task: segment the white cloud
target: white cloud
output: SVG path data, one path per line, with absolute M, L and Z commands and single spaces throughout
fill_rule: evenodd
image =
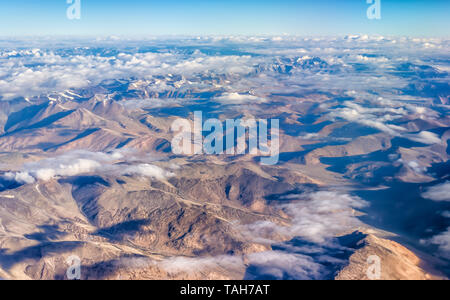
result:
M 218 97 L 214 98 L 214 100 L 223 104 L 244 104 L 249 103 L 266 102 L 267 100 L 263 98 L 252 95 L 248 95 L 236 93 L 226 93 Z
M 254 59 L 249 56 L 200 56 L 196 54 L 190 56 L 182 53 L 120 53 L 115 56 L 94 55 L 88 51 L 85 55 L 79 53 L 70 55 L 57 54 L 50 50 L 37 49 L 32 52 L 25 50 L 17 50 L 17 56 L 6 56 L 5 52 L 0 52 L 0 95 L 6 100 L 18 97 L 31 97 L 54 92 L 62 92 L 69 89 L 83 88 L 101 83 L 106 80 L 130 78 L 150 79 L 154 76 L 165 76 L 169 74 L 188 76 L 213 72 L 217 74 L 229 74 L 244 75 L 253 71 L 253 64 L 260 59 Z M 161 82 L 159 89 L 171 89 Z
M 394 164 L 394 166 L 399 166 L 399 164 L 403 164 L 406 167 L 412 169 L 415 173 L 420 174 L 424 174 L 427 170 L 428 169 L 424 166 L 422 166 L 416 161 L 405 161 L 402 159 L 398 159 Z
M 162 107 L 176 106 L 182 104 L 189 104 L 189 100 L 185 99 L 162 99 L 155 98 L 151 99 L 142 99 L 126 100 L 119 103 L 128 110 L 143 109 L 157 108 Z
M 383 56 L 379 57 L 374 57 L 363 55 L 357 55 L 356 58 L 358 60 L 365 62 L 383 63 L 385 63 L 389 62 L 389 59 Z
M 272 242 L 272 237 L 281 236 L 290 238 L 299 237 L 317 243 L 323 243 L 327 239 L 349 230 L 355 229 L 361 224 L 355 215 L 354 209 L 362 208 L 369 204 L 360 198 L 340 193 L 328 191 L 324 191 L 303 195 L 298 195 L 296 200 L 292 203 L 280 206 L 291 219 L 291 226 L 282 226 L 269 221 L 258 222 L 248 225 L 242 226 L 242 232 L 246 233 L 247 237 L 259 242 Z M 289 199 L 293 200 L 293 195 L 289 195 Z
M 321 138 L 322 136 L 320 134 L 316 133 L 308 133 L 306 134 L 305 134 L 301 136 L 298 137 L 305 140 L 316 140 Z
M 147 259 L 132 258 L 121 260 L 119 265 L 134 268 L 145 268 L 150 266 L 162 268 L 165 272 L 173 275 L 182 274 L 197 274 L 226 269 L 229 272 L 245 272 L 248 267 L 251 266 L 258 269 L 258 274 L 250 274 L 253 275 L 269 275 L 278 279 L 283 279 L 286 275 L 290 278 L 301 280 L 322 279 L 324 274 L 327 274 L 324 265 L 314 261 L 311 257 L 304 255 L 279 251 L 264 251 L 266 252 L 253 253 L 245 255 L 227 255 L 196 257 L 185 257 L 177 256 L 158 261 Z
M 36 178 L 40 180 L 47 181 L 57 176 L 74 176 L 80 174 L 93 172 L 94 171 L 101 167 L 100 163 L 96 161 L 87 159 L 75 159 L 74 161 L 68 162 L 61 161 L 56 164 L 52 166 L 46 167 L 45 166 L 38 169 L 33 170 L 32 173 Z
M 376 105 L 376 107 L 365 107 L 355 102 L 346 101 L 343 108 L 331 109 L 328 115 L 329 118 L 334 119 L 340 118 L 350 122 L 356 123 L 379 130 L 393 136 L 403 137 L 410 140 L 426 144 L 438 144 L 442 142 L 437 134 L 427 131 L 422 131 L 418 133 L 407 133 L 407 129 L 401 126 L 393 124 L 394 121 L 412 115 L 418 115 L 419 118 L 427 117 L 433 119 L 437 113 L 428 109 L 397 101 L 392 101 L 381 98 L 375 100 L 371 100 L 371 105 Z
M 444 258 L 450 259 L 450 229 L 449 227 L 446 231 L 439 234 L 426 241 L 432 244 L 437 245 L 441 254 Z
M 188 273 L 186 274 L 203 273 L 224 269 L 231 272 L 238 272 L 249 271 L 249 266 L 255 269 L 255 274 L 246 272 L 250 279 L 263 275 L 273 277 L 278 279 L 289 278 L 309 280 L 310 279 L 323 279 L 330 275 L 331 266 L 342 265 L 346 263 L 341 259 L 330 256 L 326 253 L 332 248 L 340 251 L 344 248 L 331 239 L 340 233 L 354 229 L 361 224 L 355 215 L 354 208 L 361 208 L 367 205 L 365 201 L 343 193 L 325 191 L 302 195 L 287 195 L 285 200 L 295 201 L 290 204 L 280 206 L 291 218 L 291 226 L 283 226 L 269 222 L 258 222 L 248 225 L 237 225 L 236 229 L 250 242 L 277 243 L 269 238 L 275 235 L 283 236 L 283 240 L 298 237 L 313 243 L 307 246 L 294 246 L 289 244 L 283 245 L 284 250 L 274 250 L 242 255 L 225 255 L 198 257 L 181 257 L 177 256 L 168 258 L 161 261 L 149 260 L 127 260 L 126 265 L 133 267 L 139 267 L 156 266 L 171 274 Z
M 16 173 L 12 172 L 8 172 L 3 175 L 3 178 L 9 181 L 14 181 L 23 184 L 30 184 L 35 182 L 35 179 L 29 173 L 25 172 L 18 172 Z
M 163 169 L 157 166 L 148 164 L 139 164 L 141 165 L 131 166 L 127 168 L 123 171 L 123 174 L 131 175 L 134 174 L 140 175 L 146 177 L 150 177 L 155 178 L 159 180 L 164 180 L 169 177 L 174 177 L 172 176 L 176 175 Z
M 446 211 L 442 213 L 442 216 L 446 218 L 450 218 L 450 211 Z
M 230 93 L 242 93 L 254 89 L 263 89 L 276 93 L 302 89 L 306 86 L 312 89 L 319 88 L 323 91 L 350 90 L 360 93 L 370 90 L 384 91 L 398 89 L 409 84 L 408 80 L 387 72 L 399 61 L 418 59 L 427 53 L 411 53 L 409 45 L 416 43 L 409 39 L 395 40 L 388 38 L 358 36 L 357 38 L 305 38 L 289 36 L 271 37 L 247 37 L 226 36 L 222 37 L 178 38 L 167 39 L 161 38 L 152 38 L 135 41 L 122 37 L 119 41 L 111 39 L 92 41 L 86 40 L 80 41 L 58 40 L 62 48 L 57 51 L 48 46 L 53 40 L 40 41 L 1 41 L 6 49 L 0 51 L 0 94 L 5 100 L 20 96 L 31 97 L 49 93 L 93 86 L 105 80 L 138 78 L 136 80 L 152 80 L 145 88 L 156 92 L 177 90 L 194 86 L 200 90 L 205 87 L 204 78 L 215 78 L 216 81 L 207 84 L 226 89 Z M 331 74 L 326 66 L 317 72 L 305 72 L 306 66 L 295 68 L 289 76 L 281 76 L 278 72 L 280 66 L 283 70 L 286 60 L 290 65 L 312 57 L 316 57 L 341 71 Z M 237 45 L 241 52 L 235 55 L 224 54 L 210 55 L 202 51 L 202 47 L 212 46 L 225 47 L 231 43 Z M 164 50 L 157 52 L 122 51 L 121 44 L 124 40 L 138 49 L 143 46 L 154 45 Z M 163 48 L 168 42 L 175 45 L 179 44 L 188 45 L 201 49 L 192 52 L 170 48 Z M 373 69 L 373 72 L 359 72 L 352 67 L 353 62 L 362 63 Z M 171 84 L 160 78 L 170 74 L 182 76 L 184 80 Z M 441 40 L 422 42 L 437 45 L 447 45 L 449 41 Z M 245 101 L 235 96 L 229 97 L 228 101 Z M 100 45 L 113 51 L 102 53 Z M 439 52 L 439 46 L 428 51 Z M 74 44 L 86 46 L 74 48 Z M 246 101 L 257 101 L 251 97 Z M 223 82 L 217 83 L 219 77 Z
M 440 144 L 441 142 L 441 140 L 437 134 L 427 131 L 422 131 L 422 132 L 415 134 L 406 134 L 403 136 L 413 141 L 425 144 Z
M 48 181 L 54 178 L 73 176 L 92 173 L 102 174 L 129 175 L 138 175 L 146 177 L 154 178 L 158 180 L 164 180 L 168 177 L 174 176 L 174 174 L 154 165 L 146 163 L 140 164 L 134 164 L 139 160 L 125 150 L 120 152 L 106 153 L 83 151 L 75 151 L 56 157 L 25 164 L 22 171 L 16 172 L 8 172 L 2 176 L 8 180 L 13 180 L 19 183 L 26 184 L 33 183 L 35 180 Z M 125 166 L 116 164 L 117 162 L 128 163 Z M 144 157 L 143 160 L 155 160 L 150 157 Z
M 409 113 L 404 108 L 382 107 L 368 108 L 354 102 L 346 101 L 343 108 L 332 109 L 328 116 L 333 119 L 340 118 L 350 122 L 358 123 L 387 133 L 394 136 L 400 135 L 400 132 L 405 130 L 404 128 L 391 124 L 386 123 L 400 118 Z
M 228 270 L 243 268 L 244 264 L 243 258 L 239 256 L 225 255 L 220 256 L 202 257 L 193 258 L 183 257 L 175 257 L 166 259 L 158 263 L 159 266 L 169 273 L 186 273 L 191 274 L 209 270 L 219 268 L 224 268 Z
M 450 182 L 445 182 L 447 183 L 440 184 L 429 188 L 426 192 L 422 193 L 422 197 L 428 199 L 435 201 L 446 201 L 450 202 Z
M 299 254 L 282 252 L 283 251 L 268 251 L 266 252 L 262 252 L 249 255 L 249 262 L 252 267 L 258 268 L 258 276 L 265 275 L 265 276 L 270 275 L 270 276 L 278 279 L 291 278 L 298 280 L 324 279 L 322 277 L 326 272 L 324 266 L 317 262 L 309 256 Z

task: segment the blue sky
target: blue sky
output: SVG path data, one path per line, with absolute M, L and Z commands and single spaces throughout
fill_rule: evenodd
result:
M 369 20 L 366 16 L 366 11 L 369 6 L 365 0 L 314 0 L 308 1 L 294 0 L 167 0 L 163 1 L 143 0 L 81 0 L 81 20 L 67 20 L 66 11 L 69 6 L 65 0 L 0 0 L 0 36 L 60 35 L 94 36 L 117 35 L 187 35 L 234 34 L 253 35 L 264 34 L 325 35 L 366 34 L 421 36 L 449 36 L 450 20 L 450 0 L 381 0 L 382 20 Z

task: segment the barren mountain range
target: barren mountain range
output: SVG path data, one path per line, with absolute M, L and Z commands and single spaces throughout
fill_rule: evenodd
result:
M 446 279 L 449 275 L 450 244 L 449 113 L 449 42 L 445 40 L 424 40 L 359 36 L 328 40 L 291 38 L 207 39 L 128 41 L 79 41 L 76 47 L 62 42 L 35 48 L 4 46 L 0 54 L 0 279 L 66 279 L 67 259 L 73 255 L 81 258 L 81 279 L 368 279 L 369 257 L 379 257 L 381 265 L 381 279 Z M 247 152 L 241 155 L 178 155 L 173 153 L 171 124 L 180 117 L 194 123 L 194 111 L 202 111 L 204 119 L 214 118 L 224 122 L 230 119 L 275 119 L 280 121 L 279 159 L 276 165 L 261 165 L 261 157 Z

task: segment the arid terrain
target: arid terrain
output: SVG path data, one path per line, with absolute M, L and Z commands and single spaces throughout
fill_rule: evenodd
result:
M 450 133 L 449 40 L 349 36 L 330 40 L 298 38 L 241 38 L 129 41 L 79 41 L 75 47 L 65 41 L 28 47 L 4 42 L 0 52 L 0 279 L 66 279 L 71 257 L 80 258 L 82 279 L 368 279 L 373 257 L 379 257 L 380 273 L 377 279 L 447 279 L 450 274 Z M 174 153 L 172 124 L 180 118 L 194 124 L 194 112 L 202 112 L 204 120 L 279 120 L 279 155 L 274 165 L 261 164 L 262 154 L 247 152 L 237 155 L 200 153 L 188 155 Z

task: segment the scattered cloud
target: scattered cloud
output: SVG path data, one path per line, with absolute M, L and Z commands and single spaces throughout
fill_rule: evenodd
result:
M 417 107 L 410 104 L 406 104 L 396 101 L 387 101 L 379 98 L 377 102 L 372 101 L 369 107 L 367 107 L 355 102 L 347 101 L 343 103 L 343 107 L 330 109 L 328 117 L 332 119 L 343 119 L 349 122 L 356 123 L 381 131 L 395 137 L 401 137 L 424 144 L 438 144 L 442 142 L 437 134 L 427 131 L 422 131 L 418 133 L 408 133 L 407 129 L 399 125 L 395 125 L 395 121 L 411 115 L 418 115 L 419 118 L 426 116 L 433 119 L 435 116 L 435 112 L 431 112 L 423 107 Z
M 3 100 L 9 100 L 18 97 L 30 97 L 73 89 L 80 89 L 99 84 L 107 80 L 137 78 L 146 80 L 170 74 L 175 74 L 186 77 L 191 77 L 197 74 L 204 74 L 208 73 L 245 75 L 253 71 L 253 64 L 258 61 L 248 56 L 211 56 L 171 52 L 165 53 L 128 53 L 120 52 L 113 56 L 108 53 L 91 53 L 95 50 L 88 48 L 82 53 L 67 48 L 67 53 L 57 53 L 53 50 L 37 49 L 16 51 L 14 56 L 0 51 L 0 94 Z M 155 80 L 153 86 L 157 87 L 159 91 L 174 89 L 163 81 Z
M 395 125 L 387 123 L 400 118 L 408 113 L 404 108 L 381 107 L 369 108 L 371 107 L 366 107 L 354 102 L 347 101 L 343 103 L 344 107 L 340 108 L 332 109 L 328 116 L 333 119 L 339 118 L 347 121 L 356 123 L 380 130 L 393 136 L 399 136 L 401 131 L 406 131 L 405 128 Z
M 257 274 L 250 274 L 250 278 L 246 279 L 258 279 L 264 276 L 269 276 L 276 279 L 288 279 L 305 280 L 322 279 L 327 273 L 324 266 L 310 257 L 302 254 L 290 253 L 279 251 L 270 251 L 266 252 L 262 252 L 249 255 L 248 261 L 252 268 L 257 268 Z
M 406 134 L 403 136 L 413 141 L 425 144 L 438 144 L 442 143 L 440 138 L 437 134 L 427 131 L 423 131 L 416 134 Z
M 289 196 L 291 203 L 279 206 L 291 219 L 291 226 L 282 226 L 269 221 L 264 221 L 242 226 L 242 232 L 246 234 L 248 238 L 260 242 L 273 242 L 272 237 L 282 236 L 291 238 L 300 237 L 311 242 L 324 243 L 328 239 L 352 229 L 356 228 L 361 224 L 356 215 L 354 209 L 361 209 L 369 204 L 362 199 L 347 194 L 330 191 L 319 191 L 321 192 L 310 193 L 305 195 Z
M 205 274 L 219 270 L 226 270 L 230 275 L 236 272 L 245 274 L 249 267 L 258 269 L 258 274 L 253 274 L 249 273 L 246 279 L 252 279 L 253 276 L 269 276 L 272 278 L 281 279 L 286 278 L 302 280 L 322 279 L 327 273 L 323 265 L 315 261 L 310 257 L 304 255 L 279 251 L 267 251 L 243 255 L 227 255 L 196 257 L 183 257 L 179 256 L 167 258 L 161 261 L 159 261 L 143 258 L 127 258 L 121 259 L 118 263 L 122 267 L 138 268 L 157 267 L 172 275 L 183 274 L 197 274 L 201 273 Z
M 244 267 L 244 262 L 242 256 L 224 255 L 220 256 L 202 257 L 193 258 L 181 257 L 176 257 L 165 259 L 157 264 L 167 272 L 172 273 L 184 273 L 191 274 L 209 270 L 221 267 L 228 270 L 238 269 Z
M 209 84 L 220 89 L 226 87 L 229 94 L 224 100 L 240 102 L 244 100 L 241 96 L 252 89 L 260 89 L 262 81 L 266 82 L 264 88 L 270 88 L 275 93 L 301 89 L 306 86 L 310 89 L 319 88 L 323 91 L 350 90 L 360 93 L 375 89 L 379 91 L 394 90 L 407 86 L 408 80 L 391 72 L 398 63 L 402 63 L 409 57 L 415 61 L 420 61 L 427 55 L 445 55 L 449 40 L 426 40 L 421 42 L 426 50 L 419 52 L 411 52 L 411 45 L 418 46 L 418 42 L 407 38 L 401 39 L 358 36 L 358 38 L 304 38 L 288 36 L 274 37 L 210 37 L 166 39 L 162 38 L 133 41 L 128 39 L 82 40 L 78 41 L 58 40 L 59 48 L 49 47 L 53 41 L 1 41 L 5 49 L 0 50 L 0 95 L 4 101 L 18 97 L 32 97 L 50 93 L 61 93 L 70 89 L 81 89 L 96 85 L 109 80 L 152 80 L 149 89 L 157 92 L 168 91 L 196 86 L 205 88 L 202 82 L 207 77 L 216 79 Z M 165 76 L 181 78 L 173 85 L 163 80 Z M 220 46 L 224 51 L 217 50 L 213 55 L 207 50 L 210 46 Z M 183 50 L 176 45 L 191 46 L 195 51 Z M 130 47 L 123 49 L 122 45 L 125 40 Z M 449 67 L 440 62 L 435 65 L 444 68 Z M 226 80 L 226 85 L 221 85 L 217 79 Z M 248 96 L 245 100 L 257 100 Z M 373 72 L 365 72 L 366 68 Z
M 441 201 L 445 201 L 450 202 L 450 182 L 446 182 L 446 183 L 441 184 L 428 188 L 426 192 L 422 193 L 422 197 L 428 199 L 439 202 Z
M 168 178 L 169 177 L 173 177 L 175 174 L 167 171 L 157 166 L 149 164 L 139 164 L 141 165 L 130 166 L 126 168 L 123 172 L 123 174 L 136 175 L 140 175 L 146 177 L 154 178 L 160 180 L 164 180 Z
M 442 257 L 448 259 L 450 259 L 450 226 L 447 230 L 427 240 L 422 241 L 423 243 L 430 244 L 438 246 L 439 252 Z
M 236 93 L 226 93 L 218 97 L 214 98 L 214 100 L 223 104 L 234 104 L 234 105 L 238 104 L 255 103 L 266 102 L 267 100 L 263 98 L 257 96 L 251 95 L 247 95 Z
M 446 211 L 442 213 L 442 216 L 446 218 L 450 218 L 450 211 Z
M 119 152 L 106 153 L 83 151 L 75 151 L 53 158 L 49 158 L 34 162 L 25 164 L 20 172 L 8 172 L 3 175 L 3 178 L 10 181 L 15 181 L 21 184 L 29 184 L 38 181 L 48 181 L 54 178 L 73 176 L 92 173 L 101 174 L 132 175 L 136 175 L 163 180 L 174 175 L 174 174 L 154 165 L 146 163 L 137 163 L 137 158 L 132 155 L 124 156 L 125 152 Z M 126 165 L 118 164 L 120 163 L 126 163 Z M 153 160 L 147 156 L 147 159 Z
M 226 270 L 230 272 L 246 273 L 247 279 L 258 279 L 262 276 L 279 279 L 296 279 L 301 280 L 324 279 L 333 274 L 334 266 L 341 266 L 345 265 L 345 260 L 333 256 L 331 252 L 339 253 L 348 250 L 337 243 L 334 239 L 336 235 L 354 229 L 361 224 L 355 215 L 354 208 L 362 208 L 368 204 L 359 198 L 338 192 L 324 191 L 301 195 L 290 195 L 285 198 L 293 203 L 280 206 L 291 218 L 291 226 L 284 226 L 269 222 L 259 222 L 248 225 L 237 225 L 237 229 L 251 242 L 277 244 L 279 249 L 241 255 L 226 255 L 195 257 L 183 257 L 177 256 L 158 261 L 146 259 L 126 259 L 121 262 L 131 267 L 146 267 L 151 266 L 160 268 L 172 275 L 187 273 L 188 274 L 213 272 L 217 270 Z M 294 245 L 287 243 L 280 243 L 270 239 L 275 235 L 281 236 L 285 239 L 298 238 L 307 243 L 304 245 Z

